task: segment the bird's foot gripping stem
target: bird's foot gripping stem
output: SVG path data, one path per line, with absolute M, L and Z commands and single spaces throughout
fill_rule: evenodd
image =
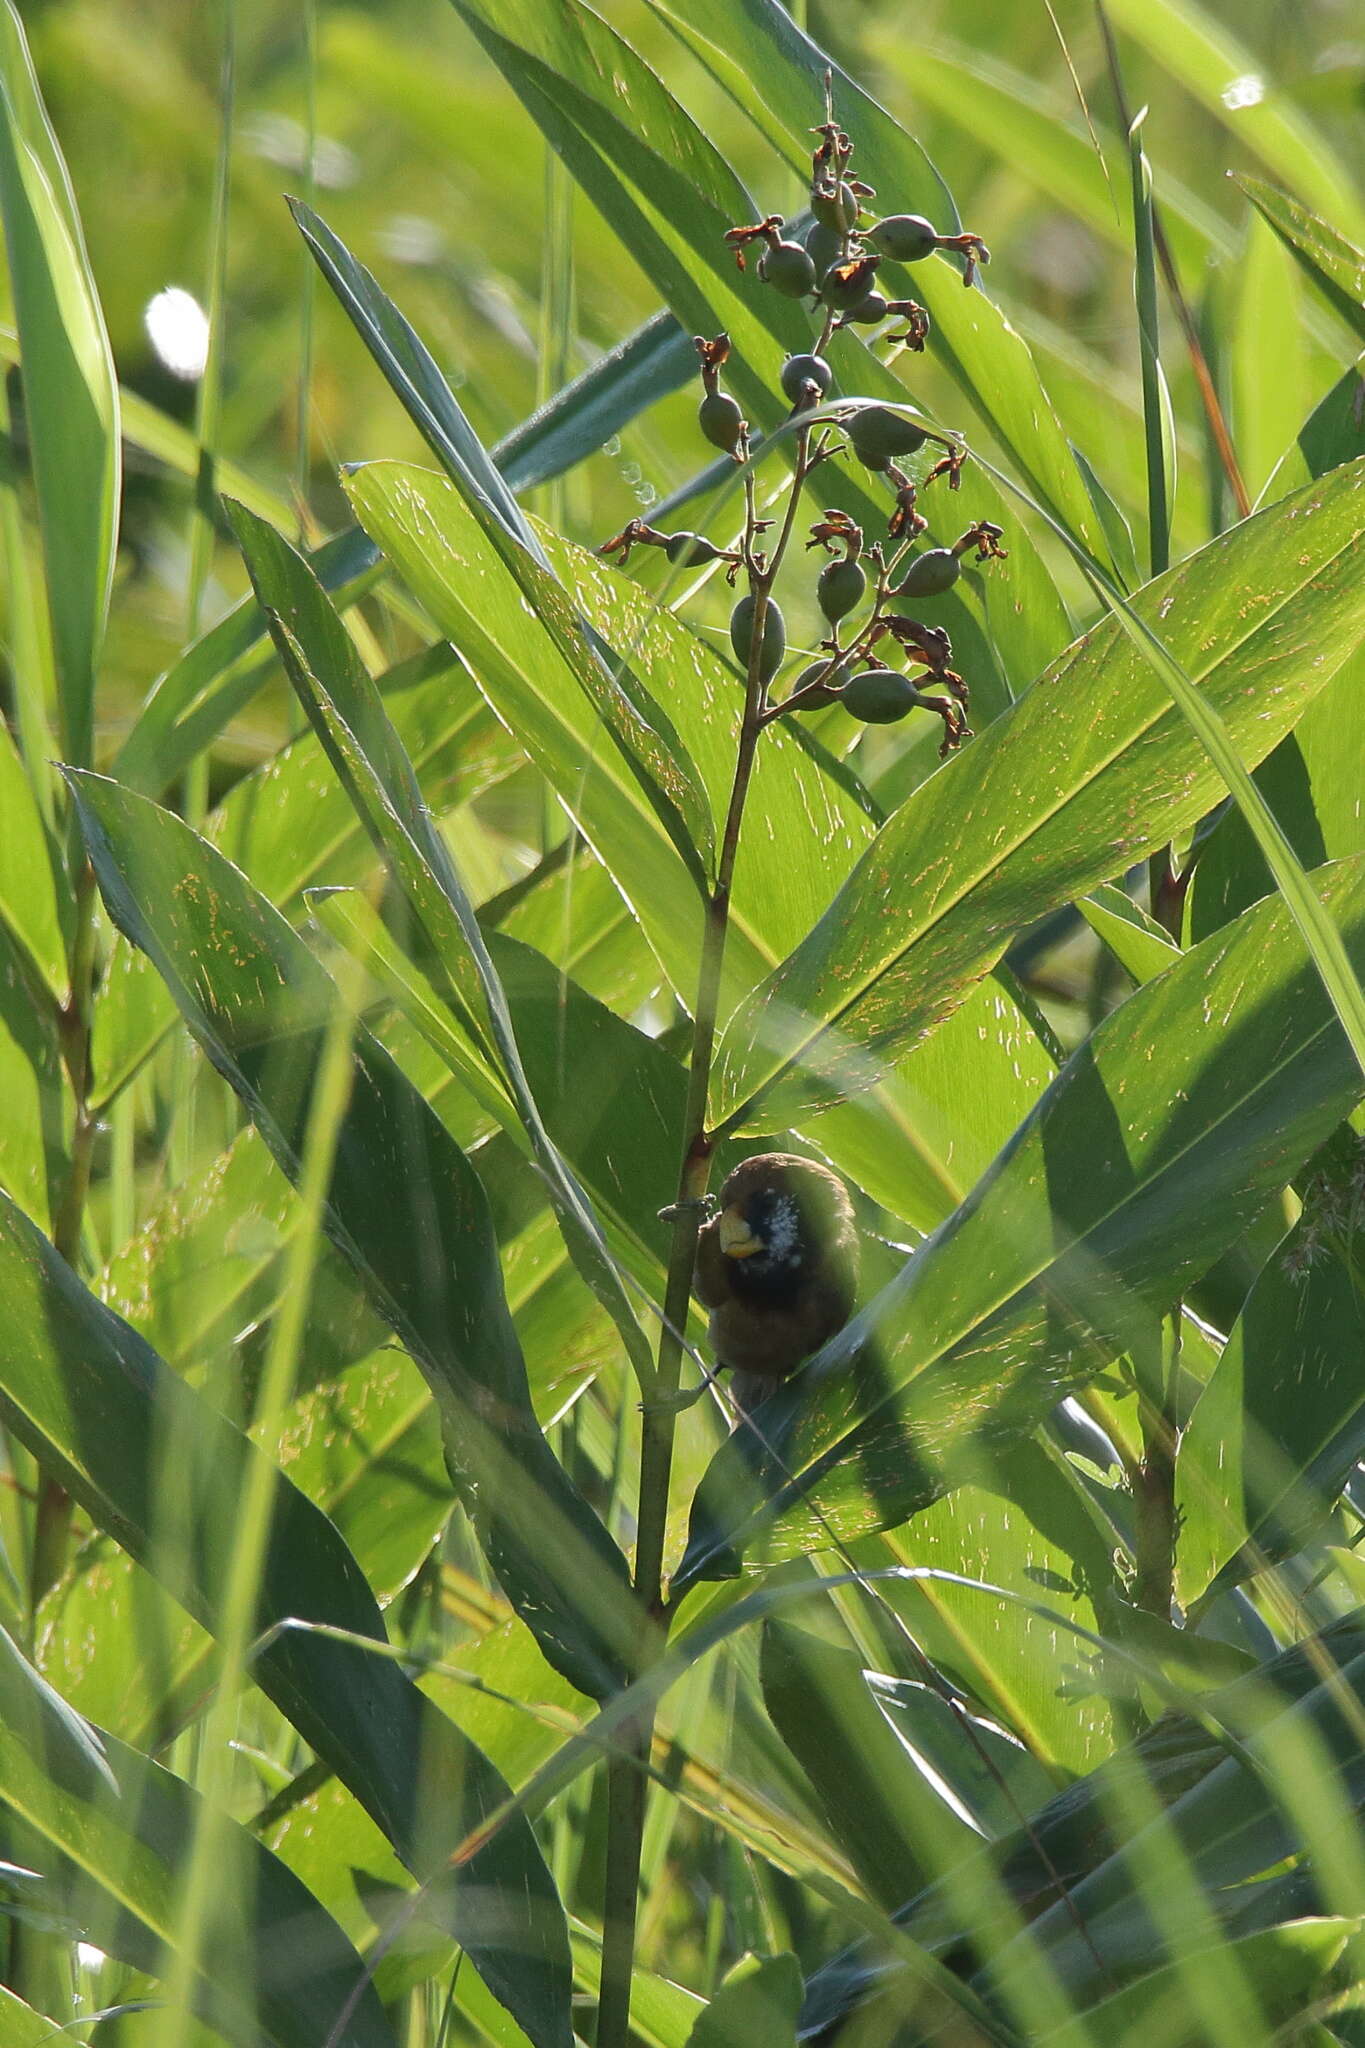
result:
M 677 1415 L 688 1411 L 699 1402 L 718 1377 L 718 1368 L 706 1371 L 699 1383 L 694 1388 L 680 1388 L 669 1394 L 645 1399 L 640 1404 L 641 1411 L 650 1414 L 664 1414 Z
M 676 1222 L 684 1213 L 697 1212 L 703 1225 L 715 1215 L 718 1206 L 716 1196 L 709 1192 L 704 1195 L 679 1201 L 665 1206 L 657 1212 L 658 1219 L 667 1223 Z

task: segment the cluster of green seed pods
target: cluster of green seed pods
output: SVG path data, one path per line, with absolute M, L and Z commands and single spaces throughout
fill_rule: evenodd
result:
M 728 549 L 691 530 L 663 534 L 637 518 L 600 550 L 625 561 L 633 545 L 657 546 L 674 567 L 689 569 L 723 563 L 728 582 L 748 578 L 729 615 L 729 647 L 749 686 L 747 717 L 759 721 L 836 705 L 861 725 L 891 725 L 922 707 L 943 720 L 945 755 L 967 737 L 968 686 L 952 669 L 948 632 L 897 608 L 946 597 L 961 579 L 963 553 L 975 544 L 980 562 L 1001 554 L 999 529 L 982 521 L 952 545 L 910 551 L 928 524 L 917 508 L 918 493 L 940 475 L 955 489 L 966 452 L 961 445 L 893 404 L 837 397 L 830 342 L 839 328 L 879 325 L 893 316 L 906 322 L 906 331 L 882 336 L 894 344 L 921 350 L 929 329 L 923 309 L 882 289 L 881 266 L 919 264 L 938 249 L 965 254 L 967 283 L 988 252 L 975 234 L 942 234 L 923 215 L 891 214 L 863 221 L 874 192 L 849 172 L 852 143 L 830 116 L 819 128 L 812 163 L 809 221 L 791 224 L 779 214 L 725 231 L 739 267 L 785 298 L 810 301 L 818 328 L 810 347 L 791 352 L 781 366 L 779 387 L 791 411 L 787 432 L 797 494 L 817 464 L 842 453 L 890 485 L 894 501 L 885 541 L 867 545 L 850 513 L 832 506 L 811 526 L 807 547 L 824 550 L 813 593 L 826 635 L 781 696 L 778 681 L 788 653 L 787 624 L 773 588 L 793 525 L 794 503 L 771 521 L 759 518 L 755 479 L 747 477 L 744 535 Z M 729 337 L 695 338 L 703 388 L 697 411 L 699 431 L 710 445 L 747 467 L 752 456 L 749 425 L 739 402 L 723 385 Z M 899 465 L 937 443 L 913 475 Z M 781 533 L 770 559 L 763 535 L 771 524 Z M 889 657 L 919 665 L 916 676 L 890 664 Z M 918 687 L 927 681 L 941 687 L 942 696 Z

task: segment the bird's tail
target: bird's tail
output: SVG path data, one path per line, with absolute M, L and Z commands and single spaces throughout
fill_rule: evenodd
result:
M 753 1414 L 781 1383 L 780 1378 L 736 1369 L 731 1372 L 728 1384 L 728 1391 L 736 1407 L 744 1414 Z

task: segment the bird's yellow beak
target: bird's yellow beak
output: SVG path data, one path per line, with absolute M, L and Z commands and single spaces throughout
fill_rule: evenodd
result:
M 738 1208 L 730 1207 L 721 1212 L 718 1227 L 719 1244 L 725 1257 L 740 1259 L 748 1257 L 763 1250 L 763 1241 L 753 1233 Z

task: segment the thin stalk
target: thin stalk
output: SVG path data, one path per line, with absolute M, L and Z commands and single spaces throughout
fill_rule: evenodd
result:
M 96 933 L 96 905 L 94 875 L 87 862 L 79 869 L 74 900 L 74 924 L 68 997 L 59 1014 L 59 1039 L 61 1054 L 73 1098 L 73 1124 L 68 1172 L 53 1226 L 53 1246 L 70 1265 L 78 1265 L 90 1180 L 97 1120 L 89 1105 L 91 1029 Z M 43 1596 L 60 1577 L 65 1567 L 72 1509 L 71 1499 L 58 1481 L 45 1475 L 40 1481 L 29 1570 L 29 1617 L 32 1625 Z
M 307 537 L 309 488 L 311 475 L 311 406 L 315 288 L 318 271 L 306 247 L 300 252 L 303 266 L 300 311 L 300 337 L 297 388 L 297 427 L 295 467 L 299 543 L 302 547 Z M 311 210 L 316 202 L 317 92 L 317 0 L 302 0 L 301 19 L 304 74 L 304 141 L 303 198 Z
M 242 1495 L 236 1506 L 233 1549 L 227 1570 L 219 1630 L 221 1663 L 213 1699 L 204 1723 L 199 1789 L 203 1794 L 185 1876 L 183 1904 L 177 1920 L 174 1962 L 168 1974 L 163 2041 L 180 2042 L 190 2024 L 200 1963 L 223 1895 L 223 1859 L 229 1845 L 224 1829 L 228 1813 L 226 1794 L 233 1764 L 231 1739 L 242 1683 L 248 1674 L 260 1578 L 270 1532 L 271 1496 L 277 1470 L 269 1456 L 258 1456 L 248 1463 Z M 254 1421 L 261 1442 L 274 1443 L 295 1383 L 322 1236 L 325 1203 L 352 1082 L 352 1041 L 359 1000 L 359 969 L 343 961 L 335 1004 L 328 1022 L 308 1115 L 299 1181 L 300 1223 L 288 1253 L 285 1279 L 266 1354 Z
M 1170 565 L 1170 481 L 1166 461 L 1166 430 L 1167 404 L 1160 356 L 1159 325 L 1152 216 L 1151 171 L 1140 141 L 1140 127 L 1144 116 L 1140 114 L 1129 133 L 1135 244 L 1135 290 L 1138 318 L 1146 455 L 1149 524 L 1149 575 L 1156 578 Z
M 676 1420 L 672 1399 L 678 1390 L 702 1209 L 708 1189 L 714 1140 L 707 1128 L 707 1111 L 735 865 L 766 700 L 762 665 L 765 629 L 773 585 L 792 532 L 808 465 L 809 435 L 799 435 L 789 503 L 773 556 L 760 565 L 754 551 L 756 514 L 750 472 L 745 476 L 748 510 L 744 548 L 754 602 L 746 692 L 728 809 L 703 931 L 673 1227 L 657 1363 L 643 1411 L 634 1585 L 641 1616 L 640 1669 L 656 1662 L 666 1642 L 662 1579 Z M 654 1711 L 652 1703 L 622 1730 L 608 1766 L 607 1846 L 597 2048 L 627 2048 L 648 1763 L 652 1746 Z
M 1153 201 L 1151 216 L 1153 245 L 1182 334 L 1204 410 L 1209 433 L 1241 518 L 1249 517 L 1252 507 L 1201 337 L 1181 283 L 1159 210 Z M 1112 27 L 1102 0 L 1097 0 L 1096 10 L 1120 124 L 1125 135 L 1131 130 L 1132 122 Z
M 207 296 L 208 354 L 197 394 L 195 426 L 198 460 L 194 502 L 191 511 L 189 564 L 186 603 L 186 644 L 199 638 L 204 595 L 213 554 L 217 449 L 220 429 L 232 147 L 236 70 L 236 0 L 221 0 L 222 35 L 219 74 L 219 128 L 210 216 L 208 292 Z M 203 815 L 207 786 L 207 761 L 197 758 L 187 776 L 187 814 L 192 822 Z
M 1174 1587 L 1178 1522 L 1175 1491 L 1179 1428 L 1177 1406 L 1181 1351 L 1181 1306 L 1178 1302 L 1162 1325 L 1161 1383 L 1154 1399 L 1145 1394 L 1139 1404 L 1143 1454 L 1132 1480 L 1135 1509 L 1135 1573 L 1132 1603 L 1164 1621 L 1170 1621 Z

